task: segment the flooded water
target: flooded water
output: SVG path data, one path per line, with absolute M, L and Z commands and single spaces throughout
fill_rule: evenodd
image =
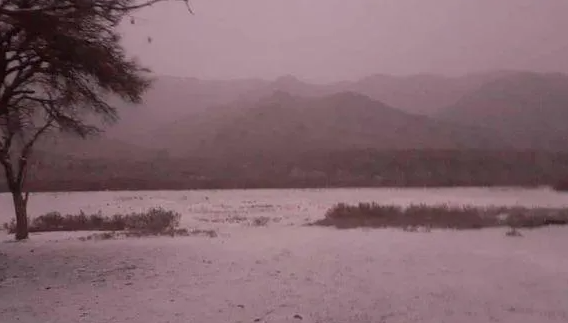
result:
M 56 210 L 63 213 L 87 212 L 124 213 L 159 206 L 181 212 L 186 227 L 216 230 L 217 236 L 194 235 L 187 237 L 80 241 L 75 233 L 55 232 L 34 234 L 26 243 L 0 243 L 0 322 L 82 322 L 89 323 L 112 322 L 279 322 L 365 322 L 504 322 L 508 323 L 531 322 L 568 323 L 568 256 L 566 227 L 551 227 L 522 231 L 523 237 L 507 237 L 504 228 L 458 231 L 406 232 L 402 230 L 338 230 L 331 228 L 298 226 L 307 219 L 321 218 L 326 210 L 335 203 L 369 201 L 404 205 L 409 203 L 491 205 L 558 206 L 568 205 L 568 195 L 541 189 L 326 189 L 322 190 L 262 190 L 147 192 L 101 192 L 36 194 L 30 198 L 30 216 Z M 0 196 L 0 212 L 4 220 L 11 216 L 10 198 L 5 194 Z M 258 216 L 270 218 L 268 225 L 250 227 L 251 219 Z
M 288 223 L 308 220 L 322 217 L 327 209 L 339 202 L 353 203 L 364 202 L 375 202 L 388 204 L 407 205 L 413 203 L 467 205 L 485 206 L 492 205 L 512 206 L 517 205 L 530 207 L 534 206 L 551 207 L 568 206 L 568 194 L 556 192 L 547 188 L 526 189 L 516 188 L 448 188 L 406 189 L 376 188 L 350 189 L 285 189 L 263 190 L 207 190 L 185 191 L 143 191 L 48 193 L 38 193 L 30 196 L 29 215 L 32 217 L 52 211 L 57 211 L 63 214 L 75 214 L 82 211 L 88 214 L 100 212 L 106 215 L 139 211 L 158 206 L 180 212 L 184 217 L 184 222 L 193 219 L 220 219 L 234 217 L 248 217 L 265 216 L 289 220 Z M 5 223 L 12 215 L 11 197 L 7 194 L 0 194 L 0 221 Z

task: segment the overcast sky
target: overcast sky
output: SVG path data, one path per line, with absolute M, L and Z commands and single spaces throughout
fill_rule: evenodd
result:
M 124 42 L 129 51 L 158 74 L 185 76 L 210 79 L 245 78 L 272 78 L 282 75 L 291 74 L 305 80 L 323 82 L 354 79 L 377 73 L 398 74 L 439 73 L 452 75 L 497 69 L 514 69 L 568 72 L 568 0 L 190 0 L 196 15 L 189 15 L 182 4 L 176 3 L 161 5 L 137 13 L 137 24 L 124 27 Z M 153 38 L 152 44 L 147 42 L 148 36 Z

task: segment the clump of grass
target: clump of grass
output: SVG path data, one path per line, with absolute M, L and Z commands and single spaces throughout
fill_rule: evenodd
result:
M 110 232 L 95 233 L 84 237 L 80 237 L 79 240 L 83 241 L 100 240 L 106 240 L 124 238 L 136 237 L 140 237 L 149 236 L 143 231 L 112 231 Z M 191 231 L 185 228 L 180 228 L 174 230 L 170 232 L 164 233 L 173 236 L 206 236 L 212 238 L 219 236 L 215 230 L 208 230 L 196 229 Z M 158 235 L 164 235 L 163 233 Z
M 268 225 L 271 219 L 269 217 L 265 216 L 260 216 L 253 218 L 253 219 L 251 223 L 252 226 L 258 226 L 256 227 L 263 226 L 264 226 Z
M 506 236 L 513 237 L 521 237 L 523 236 L 520 231 L 515 228 L 510 228 L 505 234 Z
M 115 231 L 111 232 L 107 232 L 97 233 L 84 237 L 79 237 L 79 240 L 83 241 L 96 240 L 107 240 L 114 239 L 118 237 L 117 232 L 113 232 Z
M 170 234 L 175 233 L 175 231 L 180 225 L 181 214 L 170 210 L 166 210 L 162 208 L 152 208 L 147 211 L 139 213 L 132 213 L 124 218 L 125 228 L 129 231 L 137 232 L 145 234 Z
M 438 205 L 431 206 L 425 205 L 413 205 L 406 207 L 391 205 L 384 205 L 376 203 L 360 203 L 356 205 L 349 205 L 341 203 L 336 205 L 326 212 L 325 218 L 315 222 L 314 225 L 332 226 L 339 228 L 347 228 L 368 227 L 381 228 L 392 227 L 405 229 L 418 227 L 452 229 L 478 229 L 492 227 L 508 226 L 514 228 L 532 228 L 549 225 L 568 225 L 568 209 L 538 208 L 508 207 L 482 207 Z
M 68 231 L 107 231 L 111 232 L 120 231 L 126 232 L 127 235 L 135 235 L 139 236 L 148 235 L 184 235 L 183 229 L 179 228 L 181 216 L 179 213 L 161 208 L 151 208 L 145 212 L 126 214 L 127 215 L 118 214 L 111 216 L 104 216 L 100 213 L 89 215 L 82 212 L 76 215 L 66 215 L 64 216 L 57 212 L 51 212 L 40 216 L 34 219 L 30 222 L 29 231 L 34 232 Z M 14 233 L 16 229 L 16 224 L 13 219 L 12 222 L 4 224 L 4 228 L 10 233 Z
M 193 230 L 185 232 L 188 234 L 186 235 L 203 235 L 208 237 L 213 238 L 217 237 L 218 235 L 217 231 L 211 229 L 207 230 L 203 229 L 195 229 Z

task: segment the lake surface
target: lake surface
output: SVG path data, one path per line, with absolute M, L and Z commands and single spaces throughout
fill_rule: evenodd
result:
M 412 203 L 490 206 L 488 205 L 559 207 L 568 206 L 568 194 L 556 192 L 547 188 L 524 189 L 520 188 L 431 188 L 419 189 L 367 188 L 357 189 L 277 189 L 255 190 L 205 190 L 183 191 L 126 191 L 104 192 L 41 193 L 31 194 L 29 205 L 29 216 L 34 217 L 52 211 L 57 211 L 63 214 L 75 214 L 82 210 L 87 214 L 101 212 L 106 215 L 139 211 L 158 206 L 182 213 L 184 222 L 192 222 L 206 219 L 222 221 L 234 217 L 251 217 L 266 216 L 280 219 L 284 223 L 292 224 L 322 217 L 327 209 L 339 202 L 353 203 L 364 202 L 375 202 L 388 204 L 407 205 Z M 0 222 L 4 222 L 11 218 L 13 210 L 10 194 L 0 194 Z

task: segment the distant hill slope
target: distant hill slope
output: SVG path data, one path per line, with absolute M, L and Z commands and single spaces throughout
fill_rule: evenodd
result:
M 85 139 L 73 137 L 60 137 L 55 140 L 52 138 L 47 138 L 39 145 L 34 149 L 34 163 L 46 165 L 65 164 L 73 160 L 94 160 L 115 162 L 136 162 L 152 160 L 160 157 L 166 155 L 164 152 L 156 149 L 151 149 L 113 139 L 107 138 L 103 136 Z M 59 177 L 63 174 L 55 174 Z
M 453 105 L 463 96 L 476 89 L 483 84 L 491 81 L 499 77 L 513 72 L 506 71 L 495 71 L 493 72 L 471 74 L 458 77 L 450 77 L 433 74 L 422 74 L 403 76 L 396 76 L 380 74 L 373 75 L 354 82 L 347 82 L 334 87 L 363 94 L 406 112 L 424 115 L 432 115 L 449 106 Z
M 422 74 L 403 76 L 397 76 L 381 74 L 372 75 L 359 80 L 325 84 L 311 84 L 300 80 L 290 75 L 281 77 L 272 82 L 268 82 L 244 94 L 250 98 L 260 98 L 268 95 L 276 91 L 288 92 L 294 95 L 308 97 L 323 96 L 347 91 L 362 94 L 391 106 L 409 113 L 425 115 L 431 115 L 446 107 L 454 104 L 464 95 L 474 90 L 483 84 L 501 76 L 513 72 L 500 71 L 467 75 L 459 77 L 450 77 L 432 74 Z
M 351 92 L 344 92 L 321 97 L 301 97 L 277 90 L 270 96 L 257 100 L 239 102 L 239 108 L 226 108 L 224 115 L 217 112 L 181 120 L 164 128 L 158 133 L 152 135 L 160 141 L 168 143 L 165 147 L 168 151 L 189 154 L 218 155 L 272 154 L 285 154 L 309 151 L 355 149 L 371 148 L 378 149 L 446 149 L 503 147 L 496 138 L 486 133 L 465 127 L 456 126 L 426 117 L 409 114 L 386 105 L 363 95 Z
M 220 105 L 225 105 L 239 99 L 244 94 L 262 86 L 267 82 L 262 80 L 236 80 L 218 81 L 200 80 L 193 78 L 188 78 L 164 76 L 157 76 L 152 86 L 144 96 L 142 104 L 136 105 L 131 105 L 116 101 L 115 105 L 119 109 L 120 119 L 118 123 L 107 129 L 107 137 L 115 138 L 127 142 L 143 145 L 147 145 L 145 134 L 182 118 L 189 117 Z
M 483 128 L 496 133 L 514 147 L 525 149 L 541 149 L 564 150 L 568 148 L 568 76 L 561 74 L 514 73 L 499 78 L 490 82 L 485 83 L 476 90 L 466 95 L 456 103 L 437 114 L 438 118 L 461 124 Z
M 486 73 L 455 78 L 433 75 L 398 76 L 377 75 L 353 82 L 343 82 L 327 84 L 311 84 L 300 80 L 292 76 L 284 76 L 272 81 L 253 79 L 221 80 L 201 80 L 192 78 L 157 76 L 152 87 L 144 96 L 144 102 L 136 106 L 115 102 L 120 112 L 121 119 L 118 124 L 108 128 L 106 136 L 139 145 L 151 146 L 155 144 L 153 137 L 147 134 L 179 120 L 215 110 L 221 107 L 224 111 L 232 107 L 239 108 L 242 100 L 255 101 L 268 96 L 275 92 L 280 91 L 303 97 L 319 97 L 347 91 L 362 94 L 395 108 L 411 113 L 430 115 L 447 106 L 454 104 L 462 96 L 489 80 L 493 79 L 497 73 Z

